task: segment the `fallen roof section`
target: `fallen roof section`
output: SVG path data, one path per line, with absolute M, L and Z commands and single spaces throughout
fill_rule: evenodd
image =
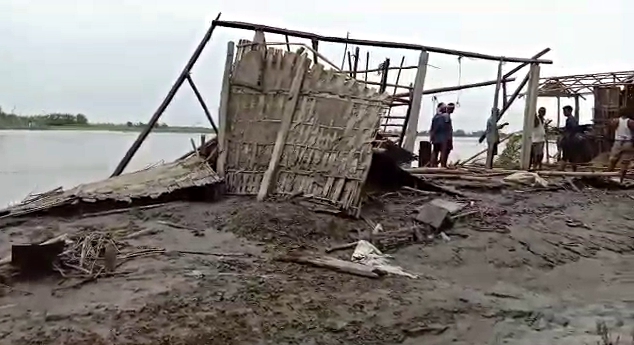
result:
M 539 97 L 573 97 L 577 95 L 593 94 L 593 88 L 597 86 L 614 86 L 632 84 L 634 80 L 634 71 L 617 71 L 613 72 L 607 72 L 588 74 L 583 74 L 560 76 L 541 78 L 538 90 Z
M 50 193 L 45 193 L 41 197 L 22 202 L 1 212 L 1 218 L 12 216 L 19 216 L 47 210 L 58 207 L 74 204 L 78 202 L 91 203 L 102 201 L 127 202 L 131 203 L 136 200 L 145 199 L 157 199 L 164 195 L 194 187 L 200 187 L 218 184 L 224 180 L 211 168 L 206 160 L 199 155 L 193 155 L 184 159 L 151 167 L 146 169 L 110 178 L 104 180 L 80 185 L 66 191 L 58 189 Z

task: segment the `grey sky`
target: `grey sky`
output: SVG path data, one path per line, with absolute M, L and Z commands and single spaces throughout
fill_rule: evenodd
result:
M 343 37 L 348 30 L 354 38 L 402 41 L 499 55 L 529 57 L 547 46 L 553 49 L 547 56 L 556 64 L 542 67 L 542 76 L 634 69 L 631 60 L 634 50 L 626 39 L 626 21 L 634 17 L 634 3 L 626 0 L 451 0 L 437 1 L 373 0 L 359 1 L 323 0 L 318 3 L 277 0 L 258 1 L 180 0 L 92 0 L 14 0 L 0 2 L 0 107 L 25 114 L 59 111 L 85 114 L 94 122 L 147 121 L 166 93 L 214 17 L 221 11 L 223 20 L 247 21 Z M 216 116 L 226 41 L 252 37 L 250 32 L 220 28 L 192 74 Z M 455 127 L 471 130 L 482 129 L 491 108 L 493 89 L 489 87 L 438 96 L 441 101 L 450 102 L 459 99 L 461 105 L 455 116 Z M 184 85 L 162 121 L 172 124 L 207 124 L 188 85 Z M 458 84 L 457 57 L 432 54 L 430 62 L 441 69 L 429 69 L 426 88 Z M 463 59 L 462 84 L 495 79 L 496 62 Z M 375 66 L 387 56 L 396 65 L 405 52 L 407 64 L 416 64 L 416 53 L 375 49 L 371 53 L 371 65 Z M 325 55 L 340 65 L 343 45 L 319 45 Z M 523 103 L 518 101 L 512 108 L 508 120 L 513 128 L 520 128 Z M 426 128 L 431 114 L 431 100 L 425 97 L 420 128 Z M 581 121 L 589 119 L 591 105 L 582 103 Z M 554 103 L 543 99 L 539 105 L 547 107 L 551 116 L 556 113 Z M 270 41 L 282 41 L 280 37 L 266 37 Z M 407 82 L 414 79 L 409 75 L 402 78 Z

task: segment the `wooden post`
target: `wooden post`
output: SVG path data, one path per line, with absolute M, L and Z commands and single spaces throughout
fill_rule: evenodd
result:
M 557 96 L 557 127 L 558 129 L 561 124 L 561 97 L 559 96 Z
M 528 87 L 527 88 L 522 135 L 522 141 L 520 161 L 520 168 L 523 170 L 527 170 L 530 164 L 531 142 L 531 132 L 533 128 L 535 113 L 536 115 L 536 105 L 538 92 L 540 68 L 539 64 L 531 64 L 529 75 Z
M 499 97 L 500 89 L 502 82 L 502 69 L 503 61 L 500 61 L 498 66 L 496 87 L 495 89 L 493 105 L 491 109 L 490 117 L 488 121 L 486 134 L 487 140 L 487 154 L 485 166 L 486 168 L 491 169 L 493 166 L 494 155 L 496 147 L 499 142 L 499 130 L 497 127 L 497 123 L 499 116 Z
M 272 187 L 277 174 L 277 170 L 291 125 L 293 116 L 297 106 L 301 89 L 309 62 L 303 55 L 299 55 L 297 58 L 295 74 L 291 83 L 289 94 L 282 115 L 280 127 L 278 131 L 276 140 L 268 167 L 263 176 L 258 193 L 257 200 L 262 201 L 266 198 Z
M 577 93 L 574 97 L 575 106 L 574 109 L 574 116 L 577 121 L 578 124 L 579 122 L 579 116 L 580 118 L 579 112 L 579 108 L 580 100 L 579 102 L 580 95 L 578 94 Z
M 402 147 L 409 152 L 413 152 L 415 143 L 417 136 L 418 125 L 422 103 L 422 99 L 429 55 L 427 51 L 423 50 L 420 54 L 416 76 L 412 93 L 409 118 L 406 129 L 404 141 Z
M 221 90 L 221 95 L 219 109 L 219 121 L 218 144 L 218 151 L 219 153 L 216 166 L 217 172 L 221 177 L 225 177 L 225 166 L 227 155 L 227 149 L 228 141 L 226 136 L 227 132 L 227 116 L 230 93 L 230 83 L 231 71 L 233 63 L 234 52 L 235 44 L 231 40 L 227 45 L 227 49 L 224 73 L 223 76 Z
M 557 127 L 558 129 L 561 125 L 561 97 L 559 96 L 557 96 Z M 561 151 L 559 147 L 559 145 L 557 145 L 557 154 L 556 158 L 555 158 L 558 163 L 561 158 Z M 556 142 L 559 143 L 558 137 L 554 139 L 558 141 Z
M 318 49 L 318 45 L 319 41 L 316 39 L 312 39 L 311 42 L 313 50 L 314 50 L 313 55 L 314 64 L 318 64 L 318 54 L 317 56 Z

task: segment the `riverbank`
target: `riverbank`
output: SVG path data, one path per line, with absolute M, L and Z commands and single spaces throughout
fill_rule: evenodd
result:
M 0 235 L 3 255 L 9 252 L 9 244 L 25 242 L 36 233 L 69 234 L 79 239 L 95 233 L 111 236 L 120 244 L 122 261 L 114 274 L 90 281 L 69 277 L 52 277 L 43 281 L 7 281 L 0 302 L 0 340 L 14 344 L 243 344 L 265 342 L 280 344 L 300 343 L 341 344 L 415 344 L 426 343 L 483 344 L 502 338 L 506 344 L 594 344 L 600 337 L 595 330 L 598 321 L 606 322 L 613 339 L 619 334 L 625 340 L 632 324 L 631 308 L 632 246 L 628 214 L 634 202 L 626 193 L 587 189 L 579 193 L 570 191 L 518 193 L 509 189 L 494 193 L 469 193 L 468 197 L 480 211 L 447 231 L 445 240 L 438 237 L 390 250 L 396 264 L 418 275 L 418 279 L 389 275 L 378 280 L 277 261 L 275 257 L 294 248 L 312 248 L 318 252 L 329 246 L 353 241 L 356 233 L 369 229 L 367 223 L 317 212 L 300 201 L 258 202 L 252 198 L 229 197 L 214 203 L 176 202 L 152 209 L 92 217 L 32 218 L 21 224 L 8 225 Z M 376 197 L 364 207 L 365 218 L 390 232 L 411 223 L 411 211 L 429 201 L 418 193 L 404 191 Z M 351 250 L 330 254 L 349 261 Z
M 5 130 L 43 131 L 55 130 L 72 131 L 100 131 L 123 132 L 141 132 L 144 127 L 140 126 L 128 126 L 124 124 L 119 125 L 115 124 L 91 124 L 89 125 L 79 125 L 57 126 L 37 126 L 31 127 L 9 126 L 1 126 L 0 131 Z M 215 133 L 212 128 L 199 127 L 195 126 L 161 126 L 153 128 L 152 132 L 171 133 Z

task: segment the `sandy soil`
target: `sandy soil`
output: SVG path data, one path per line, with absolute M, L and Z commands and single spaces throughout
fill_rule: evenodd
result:
M 167 254 L 136 258 L 118 268 L 126 275 L 98 279 L 75 288 L 63 288 L 72 283 L 55 276 L 35 281 L 7 280 L 0 288 L 0 344 L 478 344 L 596 344 L 600 339 L 596 331 L 596 321 L 605 321 L 614 337 L 621 335 L 621 344 L 629 344 L 634 320 L 634 267 L 631 254 L 634 249 L 634 200 L 624 192 L 585 191 L 581 193 L 507 191 L 468 195 L 483 214 L 464 220 L 447 231 L 450 241 L 438 239 L 426 244 L 411 244 L 391 251 L 398 265 L 419 275 L 418 280 L 392 275 L 375 280 L 270 259 L 292 248 L 322 250 L 329 245 L 343 243 L 369 228 L 368 221 L 356 221 L 313 211 L 299 200 L 259 203 L 247 198 L 227 198 L 213 204 L 176 203 L 150 210 L 79 219 L 39 218 L 4 228 L 0 234 L 0 254 L 7 254 L 11 243 L 24 243 L 37 232 L 63 233 L 155 229 L 159 233 L 129 241 L 129 246 L 153 246 L 168 249 Z M 364 216 L 372 222 L 380 222 L 386 231 L 413 225 L 414 209 L 428 198 L 404 192 L 385 195 L 364 207 Z M 251 254 L 239 257 L 173 254 L 175 249 Z M 161 220 L 201 229 L 200 233 L 161 224 Z M 350 250 L 333 254 L 343 258 L 350 257 Z

